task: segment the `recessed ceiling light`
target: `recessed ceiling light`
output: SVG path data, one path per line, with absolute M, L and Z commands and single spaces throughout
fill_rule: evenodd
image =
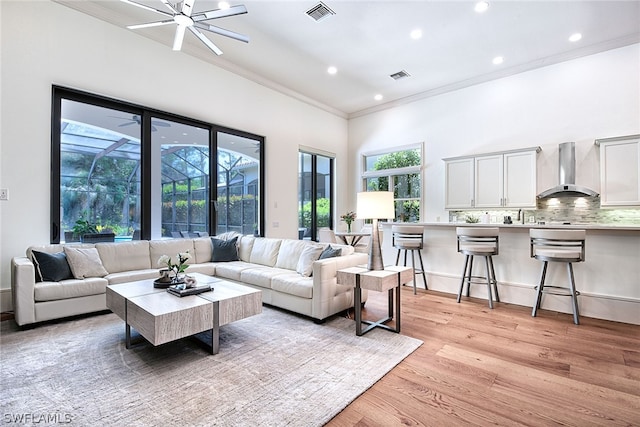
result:
M 569 37 L 569 41 L 574 42 L 578 41 L 582 38 L 582 34 L 580 33 L 574 33 Z
M 422 30 L 420 29 L 415 29 L 411 31 L 410 36 L 412 39 L 416 40 L 421 38 L 422 36 Z
M 328 66 L 327 72 L 332 75 L 335 75 L 337 72 L 337 68 L 334 66 L 330 66 L 329 68 Z
M 482 13 L 486 11 L 489 7 L 489 3 L 486 1 L 479 1 L 481 2 L 477 2 L 474 8 L 474 10 L 478 13 Z
M 224 1 L 220 1 L 219 3 L 218 1 L 218 8 L 222 10 L 225 10 L 230 8 L 230 4 L 228 2 Z
M 494 58 L 493 58 L 492 62 L 494 65 L 498 65 L 503 63 L 504 62 L 504 58 L 502 56 L 498 56 Z
M 383 96 L 381 94 L 377 94 L 374 96 L 374 100 L 379 101 L 383 99 Z

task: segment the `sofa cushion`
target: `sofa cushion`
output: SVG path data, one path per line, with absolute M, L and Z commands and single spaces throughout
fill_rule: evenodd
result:
M 272 278 L 285 274 L 291 274 L 290 270 L 261 266 L 253 266 L 255 267 L 242 270 L 240 276 L 240 280 L 241 282 L 265 288 L 271 288 L 271 284 Z
M 159 269 L 144 269 L 142 270 L 126 271 L 114 273 L 111 273 L 104 277 L 104 278 L 108 280 L 110 286 L 111 285 L 149 279 L 155 279 L 159 277 Z
M 323 247 L 320 245 L 310 244 L 305 247 L 302 253 L 301 253 L 296 266 L 296 272 L 303 276 L 308 277 L 312 275 L 313 269 L 313 262 L 319 259 L 320 254 L 323 252 Z
M 212 245 L 210 237 L 204 237 L 200 238 L 193 238 L 194 252 L 195 259 L 192 263 L 198 264 L 210 262 L 212 258 Z
M 251 251 L 250 262 L 256 264 L 265 265 L 271 267 L 275 266 L 277 259 L 280 246 L 282 241 L 281 239 L 267 238 L 256 238 L 253 244 L 253 247 Z
M 296 273 L 290 273 L 292 274 L 279 275 L 271 279 L 271 288 L 275 291 L 283 292 L 284 293 L 294 295 L 299 297 L 311 299 L 313 295 L 313 278 L 302 277 Z
M 238 261 L 239 259 L 237 245 L 238 236 L 228 240 L 223 240 L 213 237 L 211 238 L 212 248 L 212 255 L 211 262 L 223 262 Z
M 60 300 L 85 296 L 104 294 L 108 283 L 107 279 L 101 278 L 88 278 L 81 280 L 75 279 L 65 280 L 58 282 L 41 282 L 36 284 L 34 290 L 34 297 L 37 302 Z
M 215 275 L 218 277 L 229 279 L 237 281 L 241 281 L 241 271 L 251 268 L 255 268 L 257 266 L 241 261 L 231 261 L 233 262 L 219 263 L 214 263 L 215 267 Z
M 292 270 L 296 270 L 296 269 L 300 256 L 304 250 L 310 243 L 303 240 L 284 239 L 281 243 L 278 254 L 275 266 L 281 268 Z
M 192 256 L 194 252 L 194 246 L 193 239 L 186 239 L 179 238 L 175 239 L 155 240 L 149 241 L 150 259 L 151 268 L 159 267 L 165 268 L 167 265 L 158 266 L 158 260 L 164 255 L 170 256 L 173 262 L 177 261 L 177 254 L 187 252 L 189 252 Z M 185 262 L 187 265 L 195 262 L 194 257 L 193 256 Z
M 112 243 L 97 243 L 95 246 L 99 254 L 103 265 L 109 273 L 125 272 L 130 271 L 154 268 L 151 264 L 149 249 L 149 242 L 145 240 L 140 241 L 136 241 Z
M 324 259 L 341 256 L 342 250 L 342 248 L 334 248 L 329 244 L 321 253 L 319 257 L 319 259 Z
M 65 246 L 64 251 L 67 257 L 68 262 L 74 277 L 77 279 L 81 279 L 91 277 L 104 277 L 109 273 L 103 266 L 97 249 L 93 248 L 80 248 Z
M 51 254 L 34 250 L 32 252 L 36 273 L 36 282 L 49 281 L 56 282 L 62 280 L 74 278 L 66 258 L 65 252 L 59 252 Z
M 240 239 L 238 247 L 239 247 L 239 256 L 240 260 L 246 262 L 250 262 L 251 253 L 255 239 L 257 239 L 253 236 L 242 236 Z

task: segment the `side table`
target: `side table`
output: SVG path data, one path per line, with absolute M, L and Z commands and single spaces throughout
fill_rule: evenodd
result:
M 356 328 L 356 335 L 361 336 L 376 327 L 399 333 L 401 325 L 401 305 L 400 298 L 401 286 L 412 281 L 413 279 L 412 267 L 396 266 L 388 266 L 383 270 L 371 270 L 361 267 L 354 267 L 338 270 L 337 275 L 337 283 L 341 285 L 353 286 L 355 288 L 354 297 L 354 304 Z M 362 289 L 370 290 L 379 292 L 388 291 L 388 316 L 377 321 L 363 320 L 362 315 L 361 292 Z M 394 318 L 394 290 L 395 288 L 395 329 L 385 324 Z M 362 323 L 369 325 L 363 331 Z

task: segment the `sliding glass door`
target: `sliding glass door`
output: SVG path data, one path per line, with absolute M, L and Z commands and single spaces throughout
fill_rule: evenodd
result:
M 303 152 L 299 152 L 299 181 L 298 186 L 299 190 L 298 205 L 299 231 L 298 235 L 299 239 L 317 240 L 318 234 L 318 229 L 325 227 L 333 229 L 333 180 L 334 158 L 318 154 Z
M 261 233 L 264 225 L 264 208 L 262 204 L 264 188 L 264 137 L 69 89 L 53 86 L 51 198 L 51 242 L 82 240 L 86 234 L 100 234 L 91 238 L 111 241 L 203 236 L 228 231 L 237 231 L 244 234 Z

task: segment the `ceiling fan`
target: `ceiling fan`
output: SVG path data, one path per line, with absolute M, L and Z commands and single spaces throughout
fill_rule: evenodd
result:
M 119 119 L 126 120 L 126 121 L 118 125 L 118 127 L 122 127 L 129 126 L 134 124 L 141 125 L 141 119 L 139 115 L 133 115 L 129 118 L 114 116 L 108 116 L 110 117 Z M 157 120 L 152 120 L 152 131 L 157 131 L 157 128 L 154 126 L 165 127 L 170 127 L 170 124 L 163 121 Z
M 204 30 L 231 38 L 237 40 L 248 43 L 250 37 L 209 24 L 203 21 L 248 13 L 246 7 L 243 5 L 232 6 L 228 8 L 192 13 L 195 0 L 184 0 L 174 4 L 170 3 L 169 0 L 160 0 L 167 8 L 170 12 L 160 10 L 132 0 L 121 0 L 122 2 L 142 8 L 163 15 L 169 19 L 142 24 L 127 26 L 128 29 L 139 29 L 173 24 L 177 24 L 177 27 L 174 39 L 173 50 L 177 51 L 181 50 L 182 45 L 186 28 L 190 31 L 218 56 L 224 53 L 207 37 L 199 30 Z

